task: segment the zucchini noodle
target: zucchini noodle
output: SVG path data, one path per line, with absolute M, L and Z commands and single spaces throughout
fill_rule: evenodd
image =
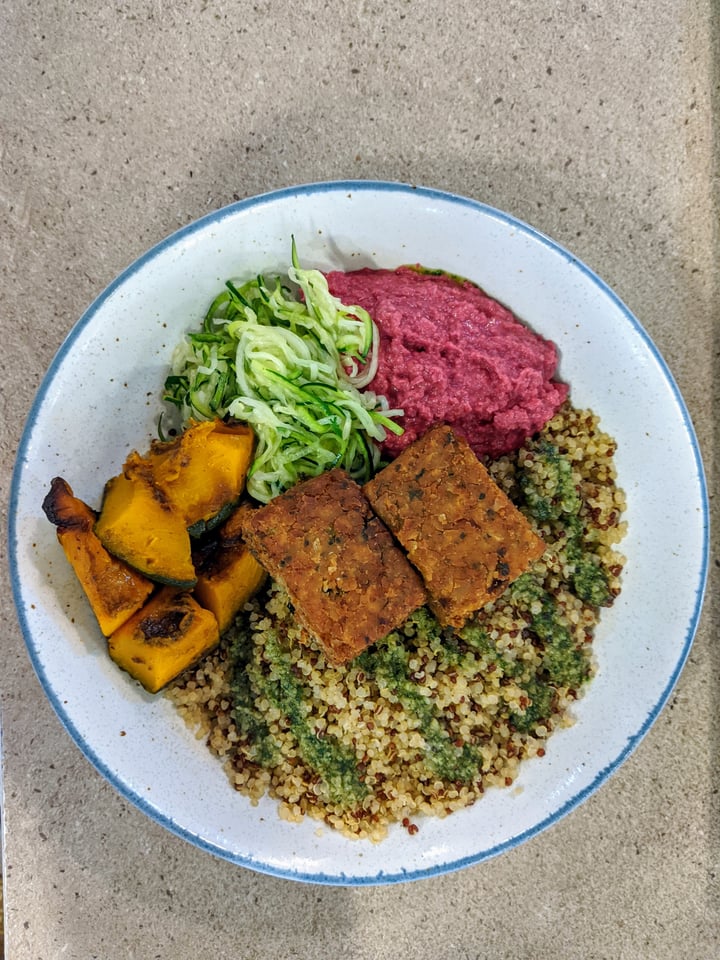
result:
M 257 448 L 247 481 L 248 494 L 265 503 L 303 478 L 314 476 L 334 467 L 342 467 L 361 484 L 372 476 L 380 464 L 380 445 L 389 431 L 398 435 L 404 431 L 394 420 L 403 415 L 403 410 L 389 410 L 386 398 L 366 389 L 376 374 L 379 335 L 371 316 L 360 306 L 346 306 L 330 294 L 326 279 L 320 271 L 301 269 L 293 239 L 291 265 L 286 274 L 294 291 L 278 277 L 269 282 L 261 275 L 238 286 L 229 280 L 211 304 L 200 330 L 186 335 L 173 354 L 171 374 L 166 378 L 164 399 L 178 408 L 183 422 L 230 417 L 250 423 L 257 435 Z

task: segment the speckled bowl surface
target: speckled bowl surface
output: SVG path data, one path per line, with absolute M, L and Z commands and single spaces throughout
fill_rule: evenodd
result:
M 10 500 L 10 556 L 14 595 L 30 658 L 51 703 L 78 746 L 120 793 L 161 824 L 200 847 L 245 867 L 296 880 L 353 885 L 395 882 L 441 874 L 501 853 L 552 825 L 598 789 L 641 740 L 665 704 L 688 655 L 702 605 L 707 565 L 708 517 L 706 489 L 698 447 L 683 400 L 661 357 L 641 326 L 607 286 L 571 254 L 512 217 L 468 199 L 409 185 L 363 181 L 313 184 L 259 196 L 224 208 L 178 231 L 131 265 L 85 312 L 62 345 L 36 396 L 19 449 Z M 156 433 L 161 390 L 173 347 L 183 332 L 195 326 L 227 277 L 286 270 L 293 234 L 305 266 L 342 269 L 416 262 L 471 278 L 561 348 L 561 377 L 570 382 L 575 405 L 592 407 L 618 442 L 619 481 L 627 493 L 629 532 L 621 547 L 628 560 L 620 599 L 604 614 L 594 642 L 599 671 L 574 710 L 576 724 L 551 736 L 545 758 L 526 762 L 513 789 L 489 791 L 476 806 L 441 820 L 425 820 L 414 837 L 399 827 L 381 844 L 350 841 L 314 821 L 292 824 L 279 820 L 273 800 L 254 805 L 230 788 L 220 763 L 193 736 L 167 699 L 148 695 L 108 659 L 104 641 L 40 506 L 53 476 L 66 476 L 78 496 L 97 506 L 105 479 L 119 470 L 128 449 L 144 447 Z

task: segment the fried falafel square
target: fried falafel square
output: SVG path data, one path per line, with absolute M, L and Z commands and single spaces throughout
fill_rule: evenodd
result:
M 500 595 L 510 583 L 527 570 L 544 553 L 545 545 L 524 516 L 497 485 L 466 442 L 445 425 L 437 425 L 405 449 L 393 462 L 378 473 L 363 489 L 374 511 L 385 523 L 407 553 L 409 559 L 421 574 L 429 596 L 428 605 L 442 625 L 461 627 L 472 614 Z
M 273 578 L 283 584 L 295 609 L 296 617 L 317 640 L 330 664 L 343 664 L 403 623 L 412 612 L 425 603 L 426 595 L 420 578 L 379 518 L 373 514 L 359 485 L 343 470 L 336 469 L 299 483 L 267 504 L 246 515 L 242 532 L 248 547 Z

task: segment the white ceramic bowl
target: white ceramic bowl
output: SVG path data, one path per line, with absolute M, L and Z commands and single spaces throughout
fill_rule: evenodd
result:
M 236 203 L 178 231 L 132 264 L 92 305 L 75 325 L 50 367 L 31 410 L 17 458 L 10 503 L 11 572 L 16 603 L 31 660 L 50 701 L 79 748 L 120 793 L 161 824 L 200 847 L 243 866 L 286 878 L 336 884 L 386 883 L 430 876 L 477 862 L 511 848 L 556 822 L 598 788 L 638 744 L 660 712 L 687 658 L 701 608 L 707 567 L 707 498 L 698 447 L 684 403 L 663 360 L 641 326 L 606 285 L 567 251 L 511 217 L 474 201 L 433 190 L 392 183 L 335 182 L 288 189 Z M 104 641 L 40 506 L 53 476 L 62 474 L 84 500 L 97 505 L 105 479 L 119 470 L 127 450 L 142 446 L 155 436 L 161 390 L 171 351 L 183 332 L 196 326 L 211 298 L 229 277 L 286 270 L 294 234 L 304 266 L 346 269 L 416 262 L 469 277 L 561 348 L 561 377 L 570 382 L 575 405 L 592 407 L 618 442 L 617 467 L 628 498 L 629 533 L 621 548 L 628 558 L 621 598 L 604 614 L 594 642 L 600 670 L 575 708 L 576 725 L 552 735 L 545 758 L 526 762 L 513 789 L 491 791 L 474 807 L 441 820 L 426 820 L 415 837 L 397 827 L 381 845 L 349 840 L 310 820 L 296 826 L 280 820 L 269 798 L 255 807 L 229 786 L 220 763 L 192 735 L 166 698 L 149 696 L 109 661 Z

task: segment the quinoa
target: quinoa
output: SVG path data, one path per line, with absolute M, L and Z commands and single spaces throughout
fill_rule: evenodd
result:
M 460 629 L 442 627 L 426 607 L 414 612 L 404 624 L 343 667 L 333 667 L 295 616 L 286 592 L 274 581 L 248 605 L 211 655 L 179 678 L 167 691 L 184 717 L 224 764 L 231 784 L 255 804 L 265 793 L 277 800 L 280 817 L 289 821 L 317 818 L 351 838 L 381 840 L 393 822 L 416 834 L 420 816 L 444 817 L 479 800 L 488 788 L 512 786 L 524 760 L 544 755 L 552 731 L 573 724 L 572 707 L 597 669 L 592 640 L 602 610 L 618 597 L 624 557 L 615 549 L 625 533 L 625 496 L 616 483 L 614 440 L 601 430 L 596 414 L 574 408 L 568 400 L 543 430 L 515 452 L 485 464 L 494 480 L 527 517 L 547 546 L 544 555 L 497 599 L 484 607 Z

